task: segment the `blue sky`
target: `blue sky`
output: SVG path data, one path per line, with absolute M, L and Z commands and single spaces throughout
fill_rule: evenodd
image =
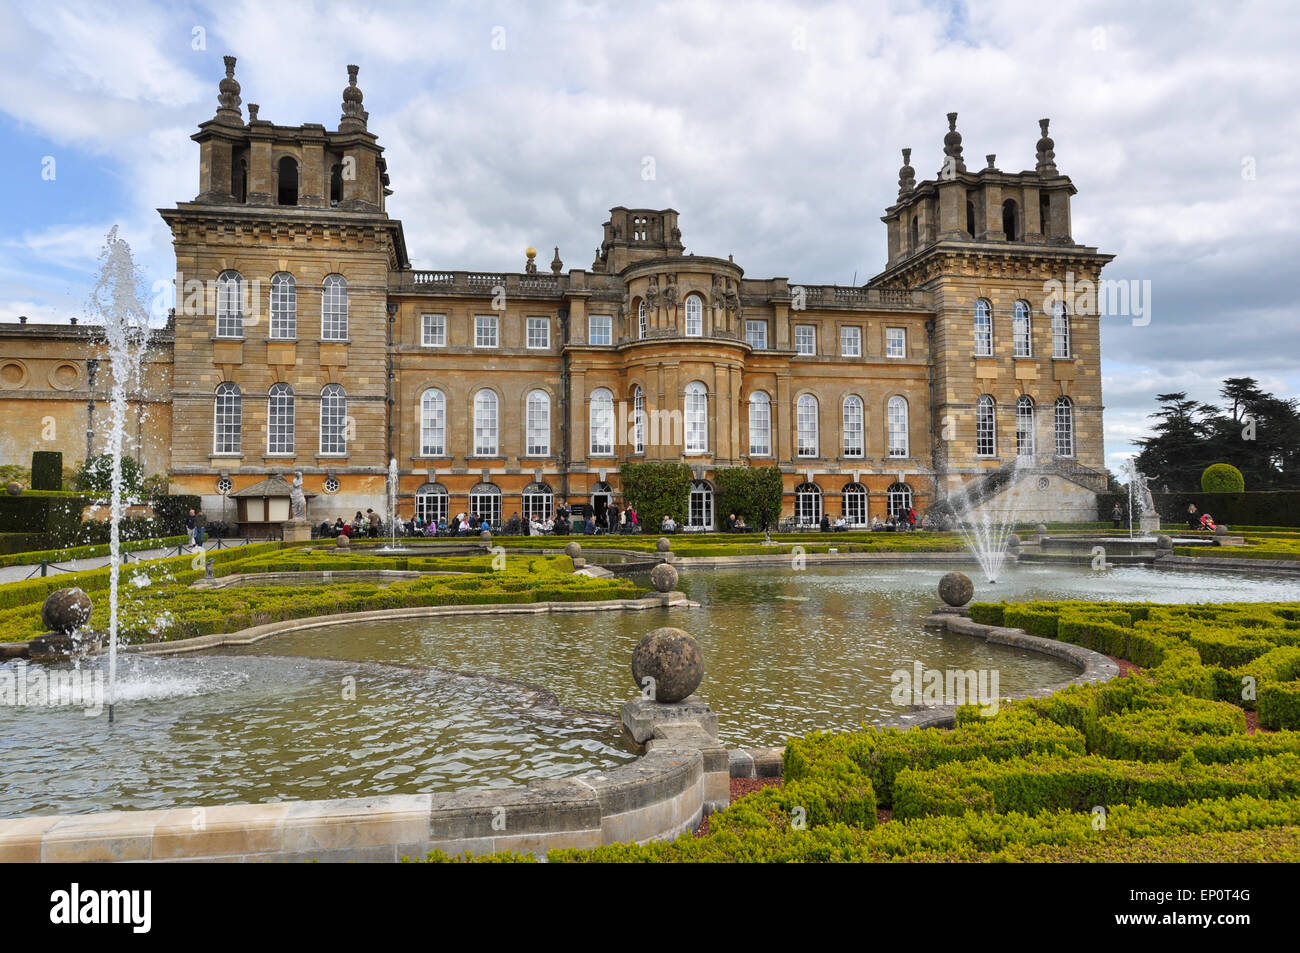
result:
M 1152 282 L 1153 315 L 1145 328 L 1114 319 L 1102 324 L 1108 463 L 1117 468 L 1161 391 L 1181 389 L 1210 400 L 1222 376 L 1252 375 L 1287 395 L 1300 393 L 1289 279 L 1300 256 L 1300 77 L 1294 52 L 1300 16 L 1286 3 L 1240 3 L 1224 7 L 1122 2 L 877 3 L 560 2 L 546 5 L 260 2 L 180 5 L 145 1 L 118 10 L 91 3 L 6 3 L 0 46 L 0 177 L 7 187 L 0 208 L 0 320 L 65 320 L 82 312 L 104 234 L 115 223 L 134 249 L 148 282 L 170 278 L 170 237 L 155 210 L 197 192 L 197 148 L 187 137 L 214 112 L 223 53 L 238 55 L 242 98 L 275 122 L 336 124 L 347 63 L 358 63 L 371 128 L 386 148 L 395 192 L 388 211 L 403 219 L 416 267 L 520 269 L 525 246 L 559 247 L 567 268 L 589 265 L 609 206 L 677 207 L 688 251 L 736 258 L 749 274 L 817 283 L 861 282 L 884 267 L 884 230 L 878 216 L 896 197 L 900 147 L 909 146 L 920 178 L 939 169 L 946 111 L 958 110 L 968 164 L 995 152 L 1002 169 L 1032 168 L 1038 118 L 1050 115 L 1058 165 L 1076 184 L 1073 237 L 1117 256 L 1106 276 Z M 655 157 L 655 178 L 641 176 L 646 155 Z M 49 156 L 56 162 L 53 181 L 42 177 Z

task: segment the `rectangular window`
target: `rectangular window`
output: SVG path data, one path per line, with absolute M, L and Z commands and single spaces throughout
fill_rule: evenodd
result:
M 763 320 L 746 320 L 746 343 L 755 350 L 762 350 L 767 348 L 767 322 Z
M 797 325 L 795 329 L 795 344 L 796 353 L 803 355 L 816 355 L 816 327 L 812 325 Z
M 612 346 L 612 317 L 608 315 L 590 315 L 588 321 L 588 344 L 596 346 Z
M 446 332 L 446 314 L 423 314 L 422 319 L 422 347 L 443 347 L 447 345 Z
M 854 326 L 841 327 L 841 353 L 843 357 L 861 357 L 861 328 Z
M 886 328 L 886 358 L 906 358 L 906 333 L 904 328 Z
M 550 345 L 549 339 L 550 319 L 546 317 L 527 317 L 526 345 L 528 349 L 548 349 Z
M 494 348 L 498 346 L 498 318 L 494 315 L 476 315 L 475 320 L 475 347 L 482 348 Z

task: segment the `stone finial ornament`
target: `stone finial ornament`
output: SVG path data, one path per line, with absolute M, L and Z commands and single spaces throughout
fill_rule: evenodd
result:
M 955 172 L 965 172 L 966 168 L 962 156 L 963 151 L 961 134 L 957 130 L 956 125 L 958 113 L 950 111 L 947 115 L 949 130 L 944 138 L 944 146 L 945 162 L 943 171 L 950 175 Z
M 558 246 L 554 246 L 554 252 L 553 259 L 550 266 L 553 274 L 557 275 L 561 274 L 563 267 L 563 263 L 559 255 Z
M 537 266 L 535 260 L 537 252 L 535 248 L 529 247 L 526 250 L 525 274 L 534 275 L 537 273 Z
M 1048 134 L 1050 119 L 1044 118 L 1039 120 L 1041 136 L 1037 143 L 1037 158 L 1036 171 L 1043 175 L 1056 175 L 1058 171 L 1054 159 L 1054 141 Z
M 223 58 L 225 66 L 226 74 L 219 84 L 218 107 L 216 114 L 216 118 L 226 124 L 233 125 L 243 125 L 241 109 L 240 85 L 234 77 L 236 62 L 236 57 L 228 55 Z
M 986 154 L 987 169 L 989 170 L 996 171 L 996 167 L 995 163 L 996 159 L 996 154 Z
M 249 120 L 250 124 L 258 121 L 258 115 L 260 107 L 258 104 L 252 103 L 248 104 Z
M 911 192 L 915 187 L 916 176 L 915 171 L 910 162 L 912 148 L 902 148 L 903 165 L 899 168 L 899 197 L 901 198 Z
M 365 130 L 368 117 L 368 113 L 363 107 L 363 94 L 357 84 L 357 77 L 360 68 L 356 65 L 348 65 L 349 84 L 343 91 L 342 113 L 339 126 L 339 130 Z

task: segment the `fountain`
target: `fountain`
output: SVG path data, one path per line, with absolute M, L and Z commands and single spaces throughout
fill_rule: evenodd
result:
M 1145 537 L 1159 531 L 1161 527 L 1160 520 L 1149 487 L 1149 478 L 1136 469 L 1136 457 L 1128 457 L 1125 467 L 1128 476 L 1129 506 L 1129 537 L 1133 538 L 1133 515 L 1135 508 L 1139 514 L 1139 529 Z
M 390 533 L 390 547 L 395 550 L 397 546 L 396 542 L 398 475 L 398 466 L 397 461 L 394 456 L 389 462 L 387 482 L 388 498 L 388 518 Z
M 1033 458 L 1026 455 L 1017 457 L 1010 469 L 1007 489 L 1000 504 L 995 506 L 988 500 L 972 503 L 971 496 L 972 486 L 963 487 L 959 492 L 948 497 L 959 530 L 967 546 L 976 558 L 988 582 L 995 584 L 1005 563 L 1008 547 L 1026 480 L 1020 479 L 1021 471 L 1033 465 Z
M 120 532 L 121 521 L 124 514 L 122 461 L 128 390 L 140 385 L 143 360 L 149 337 L 149 311 L 141 296 L 141 280 L 133 261 L 129 245 L 118 237 L 115 225 L 109 232 L 101 256 L 102 263 L 99 277 L 89 299 L 89 310 L 102 316 L 110 364 L 110 425 L 107 450 L 111 457 L 109 614 L 108 720 L 113 723 L 116 685 L 119 577 L 122 558 Z

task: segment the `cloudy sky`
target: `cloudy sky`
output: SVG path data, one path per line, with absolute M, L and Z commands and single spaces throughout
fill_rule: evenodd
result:
M 113 224 L 131 244 L 148 281 L 168 279 L 173 271 L 169 235 L 155 210 L 196 194 L 198 147 L 187 138 L 215 109 L 222 54 L 236 54 L 243 99 L 274 123 L 337 125 L 347 63 L 358 63 L 371 128 L 386 148 L 395 192 L 388 211 L 403 219 L 415 267 L 520 270 L 525 246 L 559 247 L 567 268 L 589 266 L 609 206 L 676 207 L 688 252 L 734 256 L 749 274 L 813 283 L 862 283 L 885 264 L 883 210 L 896 197 L 900 147 L 911 146 L 919 177 L 933 177 L 941 163 L 946 111 L 957 111 L 969 164 L 993 152 L 1004 170 L 1032 169 L 1039 117 L 1051 117 L 1058 167 L 1075 182 L 1074 238 L 1117 256 L 1106 276 L 1151 283 L 1151 323 L 1108 318 L 1103 333 L 1108 464 L 1117 467 L 1143 429 L 1156 392 L 1181 389 L 1210 400 L 1223 376 L 1251 374 L 1279 393 L 1300 394 L 1300 337 L 1288 293 L 1299 259 L 1300 13 L 1289 3 L 977 2 L 918 3 L 556 2 L 547 4 L 314 2 L 133 3 L 121 4 L 0 2 L 6 28 L 0 35 L 0 183 L 0 320 L 62 321 L 83 311 L 103 238 Z

